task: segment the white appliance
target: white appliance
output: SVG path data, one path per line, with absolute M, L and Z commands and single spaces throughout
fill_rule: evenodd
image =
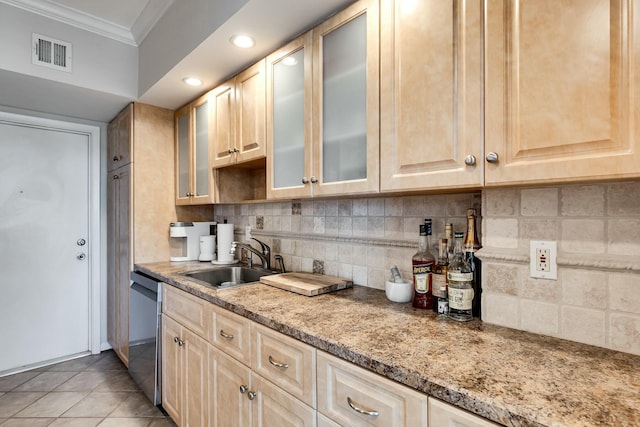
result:
M 175 222 L 170 224 L 170 236 L 171 240 L 170 244 L 171 248 L 170 261 L 185 261 L 198 260 L 200 253 L 200 236 L 210 235 L 215 234 L 214 228 L 217 222 Z
M 199 248 L 200 252 L 198 260 L 201 261 L 212 261 L 216 259 L 215 249 L 216 245 L 216 235 L 201 235 L 199 238 Z

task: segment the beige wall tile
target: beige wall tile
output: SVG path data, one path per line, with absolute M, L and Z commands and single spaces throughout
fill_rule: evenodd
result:
M 554 304 L 530 300 L 522 299 L 520 305 L 520 327 L 524 330 L 537 333 L 554 336 L 558 336 L 559 326 L 559 309 L 558 305 Z
M 485 322 L 498 325 L 514 328 L 518 328 L 519 324 L 518 318 L 519 316 L 519 301 L 517 297 L 503 294 L 499 294 L 483 293 L 483 316 Z
M 600 346 L 605 346 L 606 342 L 605 327 L 605 312 L 601 310 L 588 309 L 579 307 L 563 306 L 561 309 L 561 336 L 567 339 L 583 343 Z
M 518 248 L 518 219 L 513 219 L 497 218 L 499 219 L 485 218 L 485 228 L 484 241 L 486 246 L 492 247 L 509 249 L 512 248 Z
M 562 283 L 562 303 L 568 305 L 586 307 L 600 309 L 606 309 L 607 305 L 607 278 L 605 273 L 592 270 L 565 269 L 561 271 Z
M 521 214 L 524 216 L 531 216 L 554 217 L 558 215 L 558 188 L 538 188 L 534 189 L 521 189 Z
M 605 249 L 604 237 L 605 233 L 605 225 L 604 220 L 598 219 L 567 219 L 561 221 L 561 239 L 558 250 L 575 253 L 580 253 L 599 254 L 604 253 Z
M 516 216 L 519 212 L 519 191 L 515 189 L 486 189 L 483 193 L 484 198 L 483 215 L 492 217 L 511 216 Z
M 551 280 L 529 277 L 529 265 L 519 267 L 520 275 L 518 295 L 523 298 L 552 303 L 557 303 L 560 301 L 561 289 L 560 281 L 556 280 Z
M 385 199 L 385 203 L 384 210 L 385 208 L 384 216 L 391 217 L 402 216 L 404 212 L 403 207 L 403 202 L 402 198 L 395 197 Z
M 625 219 L 612 219 L 608 221 L 608 253 L 613 255 L 636 256 L 640 256 L 640 218 L 629 218 Z
M 529 240 L 558 240 L 559 224 L 558 219 L 541 219 L 523 218 L 519 220 L 520 232 L 519 234 L 522 239 Z
M 608 214 L 612 216 L 640 216 L 640 182 L 635 181 L 633 182 L 613 183 L 608 185 Z
M 626 312 L 640 314 L 640 274 L 628 273 L 613 273 L 608 276 L 609 290 L 609 308 L 613 310 Z
M 605 209 L 605 189 L 603 185 L 580 185 L 576 186 L 568 186 L 560 188 L 560 200 L 561 204 L 560 213 L 564 216 L 600 216 L 604 215 Z
M 515 296 L 518 294 L 518 285 L 520 281 L 519 267 L 511 264 L 506 264 L 488 263 L 482 271 L 483 287 L 483 291 L 493 293 L 505 294 Z
M 632 316 L 618 313 L 614 313 L 610 315 L 611 343 L 611 347 L 614 349 L 635 354 L 640 354 L 640 316 Z

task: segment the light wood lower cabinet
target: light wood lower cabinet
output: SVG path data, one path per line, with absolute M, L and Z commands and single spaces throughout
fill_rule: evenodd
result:
M 460 409 L 448 404 L 433 398 L 429 398 L 429 426 L 434 427 L 444 426 L 467 427 L 498 427 L 498 424 L 489 421 Z
M 178 323 L 168 316 L 163 315 L 162 335 L 163 349 L 162 385 L 163 395 L 162 401 L 164 409 L 179 426 L 208 426 L 208 366 L 209 346 L 206 341 Z
M 317 361 L 318 391 L 318 411 L 340 425 L 345 426 L 423 427 L 428 425 L 427 410 L 427 396 L 395 382 L 355 366 L 347 362 L 322 352 L 318 352 Z
M 211 418 L 210 426 L 221 427 L 251 427 L 251 401 L 247 396 L 251 387 L 251 369 L 219 350 L 211 346 L 210 350 L 209 381 L 209 411 Z

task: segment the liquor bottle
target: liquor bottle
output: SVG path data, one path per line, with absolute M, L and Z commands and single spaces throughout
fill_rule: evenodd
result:
M 438 247 L 438 256 L 434 271 L 432 278 L 432 293 L 437 302 L 434 305 L 434 310 L 440 314 L 443 307 L 441 307 L 440 300 L 446 300 L 447 296 L 447 281 L 448 257 L 448 239 L 442 238 Z
M 448 253 L 447 255 L 449 260 L 453 260 L 455 241 L 454 242 L 453 229 L 453 224 L 449 223 L 445 225 L 445 237 L 448 241 L 448 245 L 447 249 Z
M 448 270 L 448 289 L 449 317 L 454 320 L 459 321 L 467 321 L 472 320 L 472 306 L 474 290 L 472 284 L 473 275 L 471 269 L 464 256 L 462 246 L 462 239 L 465 233 L 459 232 L 455 232 L 455 247 L 453 260 L 449 263 Z
M 482 247 L 477 234 L 476 221 L 476 209 L 467 209 L 467 231 L 465 240 L 463 246 L 466 260 L 472 269 L 473 277 L 473 286 L 474 292 L 473 307 L 472 309 L 474 318 L 475 317 L 481 318 L 481 296 L 482 292 L 481 281 L 481 260 L 475 256 L 475 252 L 479 250 Z
M 432 292 L 432 275 L 435 259 L 428 249 L 428 237 L 431 233 L 431 221 L 425 220 L 425 224 L 420 224 L 420 235 L 418 252 L 413 255 L 412 260 L 414 288 L 413 307 L 417 308 L 428 309 L 433 308 L 435 302 Z

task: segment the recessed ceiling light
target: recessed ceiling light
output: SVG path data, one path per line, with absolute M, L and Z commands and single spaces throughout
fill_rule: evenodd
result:
M 236 36 L 231 37 L 230 42 L 237 47 L 242 48 L 249 48 L 254 46 L 255 42 L 253 38 L 249 36 L 245 35 L 236 35 Z
M 193 86 L 198 86 L 202 85 L 202 81 L 200 79 L 193 77 L 185 77 L 184 79 L 183 77 L 183 82 L 188 85 Z

